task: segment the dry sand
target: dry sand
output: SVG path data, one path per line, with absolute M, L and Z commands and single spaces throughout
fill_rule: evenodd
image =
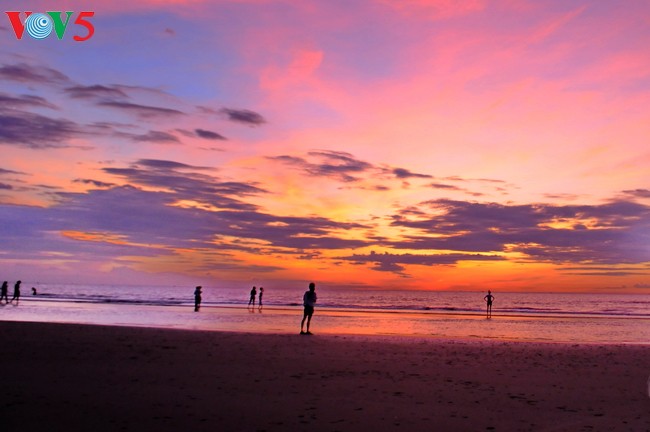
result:
M 389 337 L 277 335 L 188 331 L 139 328 L 0 322 L 2 347 L 0 351 L 1 431 L 392 431 L 650 431 L 650 401 L 646 384 L 650 370 L 650 346 L 610 346 L 471 341 Z

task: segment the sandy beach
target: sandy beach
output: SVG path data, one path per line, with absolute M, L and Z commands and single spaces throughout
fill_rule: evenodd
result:
M 650 401 L 647 381 L 650 374 L 650 346 L 551 344 L 378 336 L 313 336 L 172 330 L 145 328 L 11 322 L 0 322 L 3 344 L 0 354 L 4 431 L 174 431 L 178 430 L 269 431 L 359 431 L 363 430 L 448 431 L 650 431 Z

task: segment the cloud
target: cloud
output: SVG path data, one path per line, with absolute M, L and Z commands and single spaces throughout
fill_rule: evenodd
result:
M 244 210 L 253 210 L 257 207 L 244 201 L 240 198 L 266 193 L 266 191 L 253 183 L 242 182 L 222 181 L 216 177 L 198 171 L 210 170 L 210 168 L 193 166 L 173 161 L 149 159 L 140 159 L 128 168 L 103 168 L 104 172 L 122 178 L 132 185 L 167 189 L 174 193 L 173 197 L 176 201 L 181 200 L 193 201 L 205 207 Z
M 75 182 L 96 187 L 85 192 L 51 192 L 59 198 L 52 206 L 45 208 L 0 205 L 0 236 L 17 257 L 38 257 L 45 251 L 72 256 L 84 252 L 84 259 L 91 259 L 90 254 L 98 259 L 117 259 L 121 256 L 140 257 L 169 257 L 171 265 L 181 259 L 179 255 L 192 254 L 207 265 L 219 263 L 224 266 L 224 258 L 213 260 L 214 253 L 227 254 L 234 250 L 253 252 L 254 247 L 276 255 L 284 252 L 306 254 L 308 250 L 351 248 L 368 245 L 365 241 L 340 238 L 339 232 L 368 228 L 355 223 L 339 222 L 317 216 L 300 217 L 278 216 L 261 211 L 256 206 L 244 201 L 246 197 L 267 193 L 252 183 L 223 181 L 205 173 L 215 171 L 207 167 L 194 166 L 169 160 L 140 159 L 127 168 L 104 168 L 105 172 L 121 178 L 131 184 L 118 186 L 108 182 L 89 179 L 76 179 Z M 241 263 L 231 258 L 229 268 L 245 269 L 252 264 L 257 271 L 275 271 L 279 266 Z M 187 264 L 196 267 L 194 261 Z
M 636 189 L 634 190 L 627 190 L 623 191 L 623 193 L 629 196 L 639 198 L 650 198 L 650 190 L 648 189 Z
M 344 182 L 355 182 L 360 179 L 351 174 L 359 174 L 374 168 L 371 164 L 357 159 L 347 152 L 325 151 L 312 151 L 307 154 L 319 162 L 309 162 L 302 158 L 293 156 L 285 155 L 273 157 L 268 157 L 268 159 L 278 161 L 296 167 L 311 176 L 334 178 Z
M 207 167 L 203 167 L 190 165 L 178 162 L 166 160 L 152 159 L 140 159 L 134 163 L 134 165 L 157 169 L 166 170 L 193 169 L 191 170 L 208 170 L 212 168 Z
M 23 63 L 0 66 L 0 79 L 2 79 L 24 83 L 33 84 L 64 84 L 70 82 L 70 79 L 64 74 L 52 68 L 40 66 L 34 66 Z
M 41 115 L 27 112 L 17 111 L 5 111 L 0 109 L 0 144 L 39 149 L 68 147 L 66 142 L 71 139 L 85 134 L 76 123 L 63 119 L 55 119 Z
M 196 135 L 202 138 L 212 140 L 226 140 L 226 138 L 218 133 L 202 129 L 195 129 L 195 131 Z
M 49 102 L 45 99 L 39 96 L 29 95 L 12 96 L 0 93 L 0 104 L 4 109 L 9 108 L 17 109 L 32 108 L 42 108 L 57 109 L 57 106 Z
M 412 172 L 406 169 L 402 168 L 394 168 L 393 167 L 392 172 L 396 177 L 400 179 L 417 178 L 432 178 L 432 176 L 431 175 L 423 174 L 412 173 Z
M 87 86 L 78 85 L 70 87 L 64 89 L 64 92 L 72 98 L 90 99 L 95 98 L 99 99 L 104 98 L 128 98 L 128 95 L 121 89 L 116 86 L 93 85 Z
M 11 170 L 10 170 L 2 168 L 0 168 L 0 175 L 15 174 L 25 174 L 17 171 Z
M 180 140 L 175 136 L 167 132 L 151 130 L 145 134 L 139 135 L 133 135 L 132 139 L 135 141 L 144 142 L 170 143 L 180 143 Z
M 430 186 L 429 187 L 436 189 L 441 189 L 459 191 L 465 190 L 456 186 L 442 183 L 432 183 L 428 185 Z
M 147 119 L 163 117 L 175 117 L 185 115 L 183 112 L 175 109 L 153 106 L 125 102 L 113 101 L 104 101 L 102 102 L 98 102 L 97 105 L 116 109 L 125 112 L 129 114 L 133 114 L 143 119 Z
M 77 183 L 91 185 L 97 187 L 105 188 L 110 187 L 117 186 L 113 183 L 104 182 L 90 179 L 83 179 L 79 178 L 73 180 L 73 183 Z
M 546 262 L 638 263 L 650 260 L 650 207 L 633 202 L 617 201 L 600 205 L 564 206 L 545 204 L 514 205 L 457 201 L 442 199 L 424 202 L 418 209 L 408 208 L 394 215 L 391 224 L 397 227 L 408 227 L 422 233 L 407 235 L 402 241 L 390 242 L 391 247 L 401 249 L 426 249 L 477 252 L 504 251 L 522 253 L 529 261 Z
M 354 262 L 358 264 L 365 263 L 373 263 L 377 265 L 372 270 L 394 272 L 403 276 L 405 268 L 401 265 L 422 265 L 426 266 L 437 265 L 452 265 L 456 264 L 460 261 L 500 261 L 505 259 L 501 256 L 495 255 L 468 254 L 456 253 L 426 254 L 413 254 L 407 253 L 403 254 L 377 253 L 373 251 L 368 254 L 355 254 L 348 256 L 338 257 L 337 259 Z
M 606 267 L 590 266 L 584 266 L 580 267 L 561 267 L 557 269 L 560 272 L 572 275 L 589 276 L 612 276 L 614 277 L 640 275 L 650 275 L 650 271 L 646 269 L 635 267 L 611 266 Z
M 262 124 L 267 123 L 263 116 L 255 112 L 248 110 L 239 110 L 227 108 L 224 108 L 219 111 L 223 114 L 225 114 L 230 121 L 246 124 L 252 126 L 258 126 Z

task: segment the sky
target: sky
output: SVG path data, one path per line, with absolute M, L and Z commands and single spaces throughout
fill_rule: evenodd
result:
M 650 17 L 650 3 L 645 1 L 449 0 L 320 0 L 286 1 L 257 0 L 25 1 L 4 5 L 0 27 L 0 278 L 31 283 L 202 284 L 212 287 L 304 287 L 310 281 L 335 289 L 394 289 L 613 292 L 650 293 Z M 73 11 L 61 40 L 55 32 L 38 40 L 25 30 L 19 40 L 7 11 L 19 12 L 22 27 L 27 12 Z

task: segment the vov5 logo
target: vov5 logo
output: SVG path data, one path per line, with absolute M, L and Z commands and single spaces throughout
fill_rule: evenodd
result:
M 6 12 L 17 39 L 21 40 L 25 32 L 34 39 L 43 39 L 48 37 L 54 29 L 58 39 L 62 40 L 70 24 L 71 16 L 75 13 L 71 11 L 62 12 L 60 11 L 51 11 L 44 13 L 39 13 L 25 12 L 26 18 L 23 23 L 20 18 L 20 12 L 12 11 Z M 94 12 L 88 11 L 78 12 L 78 15 L 71 25 L 84 27 L 85 29 L 74 35 L 73 39 L 80 42 L 90 39 L 94 34 L 94 26 L 88 19 L 94 16 Z

